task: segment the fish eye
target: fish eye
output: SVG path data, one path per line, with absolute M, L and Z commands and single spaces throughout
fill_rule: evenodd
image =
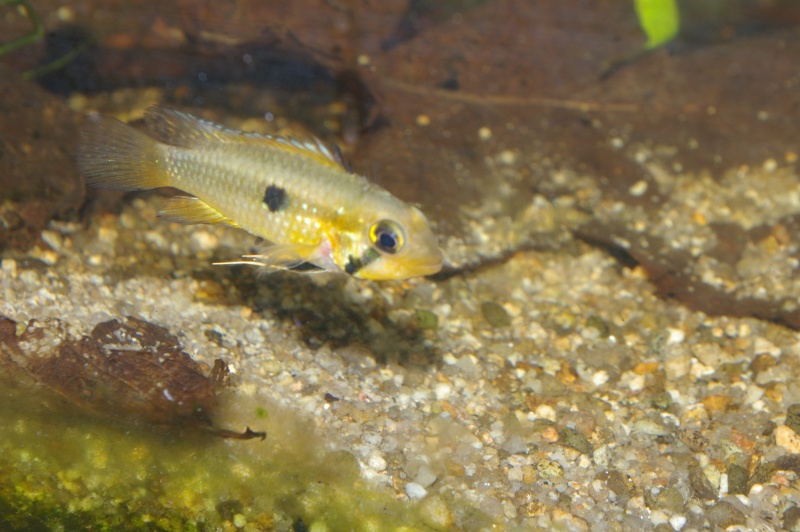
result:
M 370 239 L 373 245 L 380 251 L 391 254 L 395 253 L 401 249 L 404 243 L 404 235 L 402 230 L 398 224 L 391 220 L 382 220 L 372 225 L 370 229 Z

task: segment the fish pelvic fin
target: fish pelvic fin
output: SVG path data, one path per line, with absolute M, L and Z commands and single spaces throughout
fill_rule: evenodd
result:
M 162 210 L 159 211 L 159 216 L 169 221 L 185 224 L 195 224 L 226 225 L 235 227 L 239 227 L 239 225 L 225 216 L 207 203 L 198 198 L 192 197 L 177 196 L 170 199 Z
M 89 115 L 82 131 L 77 151 L 77 162 L 81 173 L 86 179 L 88 184 L 95 187 L 122 190 L 139 190 L 155 188 L 169 185 L 168 175 L 161 169 L 160 162 L 164 160 L 163 146 L 149 136 L 114 118 L 97 115 Z
M 215 263 L 215 265 L 250 265 L 261 266 L 268 272 L 278 270 L 287 270 L 295 268 L 304 263 L 313 263 L 318 250 L 317 246 L 294 244 L 279 244 L 267 247 L 260 254 L 254 255 L 246 255 L 242 257 L 242 261 Z

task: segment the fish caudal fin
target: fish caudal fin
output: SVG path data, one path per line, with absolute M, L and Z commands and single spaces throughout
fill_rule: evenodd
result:
M 88 118 L 81 135 L 77 153 L 77 161 L 81 174 L 86 178 L 89 185 L 102 188 L 125 190 L 138 190 L 169 186 L 168 177 L 161 167 L 159 162 L 164 160 L 164 149 L 156 140 L 116 119 L 92 114 Z

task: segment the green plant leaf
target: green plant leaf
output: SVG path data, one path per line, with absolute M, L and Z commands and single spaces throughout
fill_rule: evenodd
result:
M 676 0 L 634 0 L 636 13 L 641 27 L 648 39 L 644 49 L 649 50 L 660 46 L 672 40 L 677 34 L 680 28 L 680 17 Z

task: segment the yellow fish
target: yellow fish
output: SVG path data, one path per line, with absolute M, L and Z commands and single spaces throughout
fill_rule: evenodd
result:
M 435 274 L 442 268 L 442 254 L 426 218 L 419 209 L 400 200 L 382 188 L 351 172 L 343 165 L 339 151 L 330 151 L 317 139 L 305 142 L 291 138 L 234 131 L 174 110 L 154 106 L 146 111 L 145 123 L 152 137 L 113 118 L 91 115 L 81 136 L 77 158 L 80 169 L 90 185 L 114 189 L 133 190 L 174 187 L 190 195 L 172 198 L 160 214 L 168 219 L 185 223 L 225 224 L 241 228 L 272 243 L 260 255 L 246 255 L 241 263 L 262 265 L 272 268 L 291 268 L 307 263 L 328 271 L 343 271 L 356 277 L 375 280 L 398 279 Z

